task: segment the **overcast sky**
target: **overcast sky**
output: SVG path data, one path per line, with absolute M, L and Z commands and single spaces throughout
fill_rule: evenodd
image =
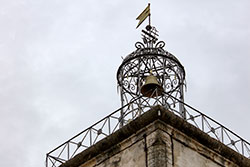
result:
M 140 40 L 140 30 L 147 25 L 143 23 L 139 29 L 135 29 L 137 23 L 135 19 L 147 5 L 148 1 L 144 0 L 102 0 L 0 0 L 0 144 L 0 166 L 21 167 L 44 167 L 46 153 L 110 113 L 120 107 L 120 100 L 116 90 L 116 72 L 124 57 L 135 50 L 134 43 Z M 152 24 L 159 30 L 160 38 L 166 42 L 165 49 L 175 55 L 185 67 L 187 78 L 187 91 L 185 95 L 185 102 L 198 109 L 235 132 L 246 140 L 250 141 L 249 123 L 250 111 L 250 0 L 211 0 L 207 1 L 193 0 L 158 0 L 151 2 Z

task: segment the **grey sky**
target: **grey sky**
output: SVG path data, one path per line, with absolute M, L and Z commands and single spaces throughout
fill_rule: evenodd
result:
M 7 166 L 44 167 L 45 154 L 71 137 L 120 107 L 119 97 L 116 91 L 116 72 L 122 60 L 121 56 L 125 56 L 135 50 L 134 43 L 140 39 L 140 29 L 146 26 L 144 22 L 139 29 L 135 29 L 137 23 L 135 19 L 138 15 L 147 5 L 148 1 L 118 0 L 114 1 L 80 0 L 71 1 L 63 0 L 0 0 L 0 129 L 1 157 L 0 166 Z M 250 142 L 249 124 L 250 110 L 250 14 L 249 10 L 250 1 L 246 0 L 212 0 L 208 1 L 190 0 L 158 0 L 151 2 L 152 23 L 159 30 L 160 38 L 166 42 L 165 49 L 175 55 L 185 67 L 187 78 L 187 91 L 185 95 L 186 102 L 218 121 Z

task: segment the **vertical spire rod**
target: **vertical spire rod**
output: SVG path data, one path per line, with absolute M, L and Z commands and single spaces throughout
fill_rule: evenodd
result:
M 151 13 L 149 13 L 149 26 L 151 26 Z M 148 3 L 149 9 L 150 7 L 150 3 Z

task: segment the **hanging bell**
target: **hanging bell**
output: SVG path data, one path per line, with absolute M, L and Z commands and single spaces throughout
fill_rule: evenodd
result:
M 141 92 L 144 97 L 156 97 L 162 95 L 163 89 L 161 85 L 159 83 L 157 79 L 158 78 L 151 74 L 150 75 L 146 77 L 146 79 L 145 83 L 141 88 Z

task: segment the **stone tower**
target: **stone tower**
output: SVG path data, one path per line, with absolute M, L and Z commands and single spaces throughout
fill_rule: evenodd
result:
M 109 115 L 65 142 L 47 154 L 46 163 L 46 167 L 155 167 L 250 167 L 250 144 L 246 141 L 222 125 L 184 102 L 185 72 L 184 68 L 178 59 L 173 55 L 164 49 L 165 43 L 162 41 L 158 41 L 158 32 L 155 27 L 148 25 L 145 30 L 142 30 L 142 42 L 137 42 L 135 51 L 125 57 L 117 72 L 117 78 L 121 99 L 121 108 L 115 111 Z

